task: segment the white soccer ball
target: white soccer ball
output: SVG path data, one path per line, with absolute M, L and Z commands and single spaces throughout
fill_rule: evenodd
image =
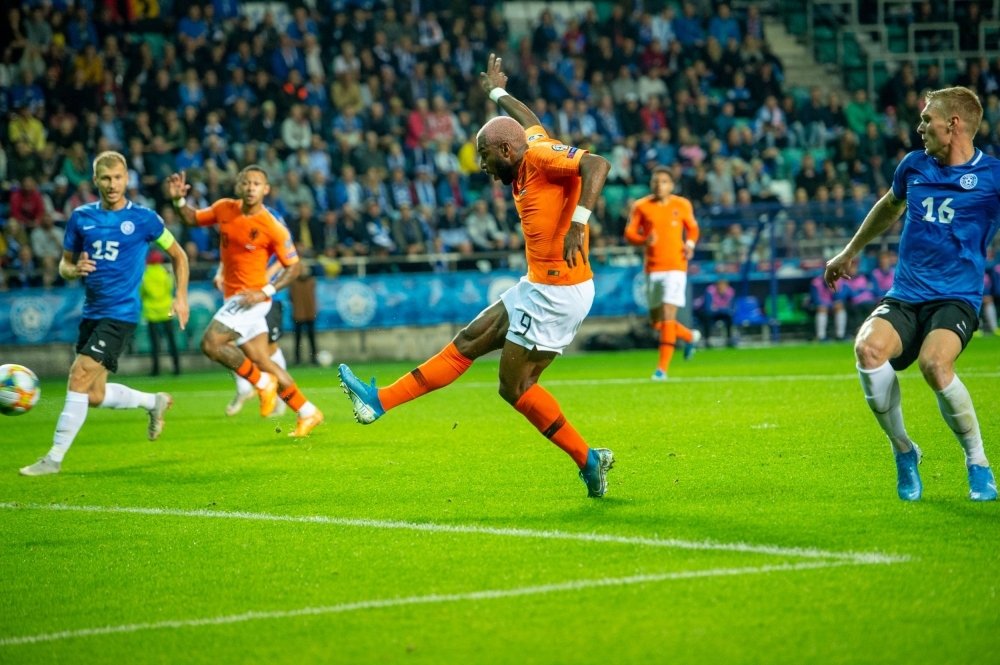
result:
M 329 368 L 333 364 L 334 358 L 333 354 L 327 350 L 320 350 L 317 354 L 317 361 L 320 366 L 324 368 Z
M 11 364 L 0 365 L 0 414 L 7 415 L 20 415 L 29 411 L 38 401 L 40 397 L 40 389 L 37 377 L 30 369 L 19 365 Z

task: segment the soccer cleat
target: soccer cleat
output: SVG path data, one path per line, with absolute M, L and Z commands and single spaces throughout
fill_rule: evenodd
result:
M 338 370 L 341 380 L 340 384 L 352 402 L 356 421 L 361 424 L 371 424 L 385 413 L 378 397 L 378 390 L 373 377 L 370 385 L 365 383 L 356 377 L 347 365 L 341 364 Z
M 922 492 L 922 485 L 917 467 L 922 459 L 922 452 L 916 444 L 912 444 L 912 450 L 906 453 L 895 452 L 895 457 L 897 468 L 897 492 L 900 499 L 906 501 L 916 501 L 920 499 Z
M 278 399 L 277 393 L 278 389 L 278 383 L 275 377 L 262 371 L 262 376 L 270 380 L 266 387 L 257 389 L 260 401 L 260 413 L 262 417 L 268 417 L 275 409 Z
M 324 414 L 317 408 L 313 414 L 307 417 L 299 417 L 294 431 L 288 434 L 289 437 L 305 437 L 317 426 L 324 422 Z
M 245 394 L 237 393 L 226 407 L 225 412 L 227 416 L 232 417 L 241 411 L 245 402 L 251 399 L 255 394 L 253 390 Z
M 25 476 L 36 476 L 56 474 L 60 472 L 61 466 L 61 462 L 56 462 L 46 456 L 40 459 L 34 464 L 24 467 L 19 470 L 20 475 Z
M 155 405 L 153 409 L 149 411 L 149 423 L 147 436 L 150 441 L 156 441 L 160 436 L 164 428 L 164 414 L 172 405 L 172 397 L 163 391 L 155 394 Z
M 584 468 L 580 470 L 579 477 L 584 481 L 588 488 L 588 497 L 595 498 L 602 498 L 607 488 L 606 476 L 613 466 L 615 457 L 610 449 L 602 448 L 595 449 L 591 448 L 588 453 L 588 459 Z
M 651 377 L 651 381 L 667 381 L 668 377 L 667 373 L 661 369 L 657 368 L 653 375 Z
M 280 417 L 284 416 L 287 411 L 287 403 L 282 399 L 278 399 L 276 402 L 275 407 L 269 417 Z
M 978 465 L 973 465 L 968 468 L 968 476 L 970 488 L 969 498 L 973 501 L 993 501 L 997 499 L 998 495 L 998 490 L 994 476 L 990 467 Z
M 688 361 L 694 356 L 697 349 L 697 344 L 702 340 L 702 334 L 700 330 L 695 329 L 691 331 L 692 333 L 692 341 L 685 344 L 684 353 L 684 360 Z

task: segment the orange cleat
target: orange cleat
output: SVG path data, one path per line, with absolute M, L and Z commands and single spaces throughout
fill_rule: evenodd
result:
M 260 413 L 262 417 L 268 417 L 275 409 L 277 402 L 278 383 L 275 377 L 269 374 L 262 372 L 262 376 L 267 377 L 269 381 L 268 385 L 264 388 L 258 388 L 257 391 L 260 401 Z
M 299 416 L 295 430 L 287 435 L 291 437 L 305 437 L 317 426 L 324 422 L 324 414 L 317 408 L 315 412 L 310 416 L 304 418 Z

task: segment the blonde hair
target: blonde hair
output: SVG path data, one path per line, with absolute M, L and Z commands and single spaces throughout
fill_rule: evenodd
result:
M 942 113 L 946 118 L 956 114 L 966 127 L 970 136 L 975 135 L 981 125 L 983 114 L 983 109 L 977 94 L 968 88 L 956 86 L 929 92 L 926 96 L 927 105 L 935 101 L 939 103 Z
M 126 159 L 121 153 L 114 151 L 104 151 L 96 156 L 93 162 L 93 171 L 96 176 L 97 171 L 100 166 L 110 166 L 113 162 L 118 162 L 127 170 L 128 168 Z

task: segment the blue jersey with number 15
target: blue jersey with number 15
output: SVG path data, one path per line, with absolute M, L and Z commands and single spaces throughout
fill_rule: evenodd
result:
M 906 201 L 907 207 L 894 282 L 886 296 L 912 303 L 921 303 L 934 300 L 957 299 L 966 302 L 978 311 L 982 305 L 983 279 L 987 249 L 1000 225 L 1000 161 L 976 149 L 973 158 L 964 165 L 941 167 L 937 160 L 922 151 L 910 152 L 900 163 L 895 173 L 892 188 L 894 197 Z
M 96 265 L 96 270 L 83 278 L 86 292 L 82 318 L 89 319 L 109 318 L 130 323 L 138 323 L 140 308 L 139 286 L 144 274 L 148 243 L 159 238 L 165 231 L 163 220 L 152 210 L 129 202 L 121 209 L 116 211 L 104 210 L 99 202 L 75 208 L 68 222 L 64 238 L 64 249 L 75 254 L 86 252 Z

